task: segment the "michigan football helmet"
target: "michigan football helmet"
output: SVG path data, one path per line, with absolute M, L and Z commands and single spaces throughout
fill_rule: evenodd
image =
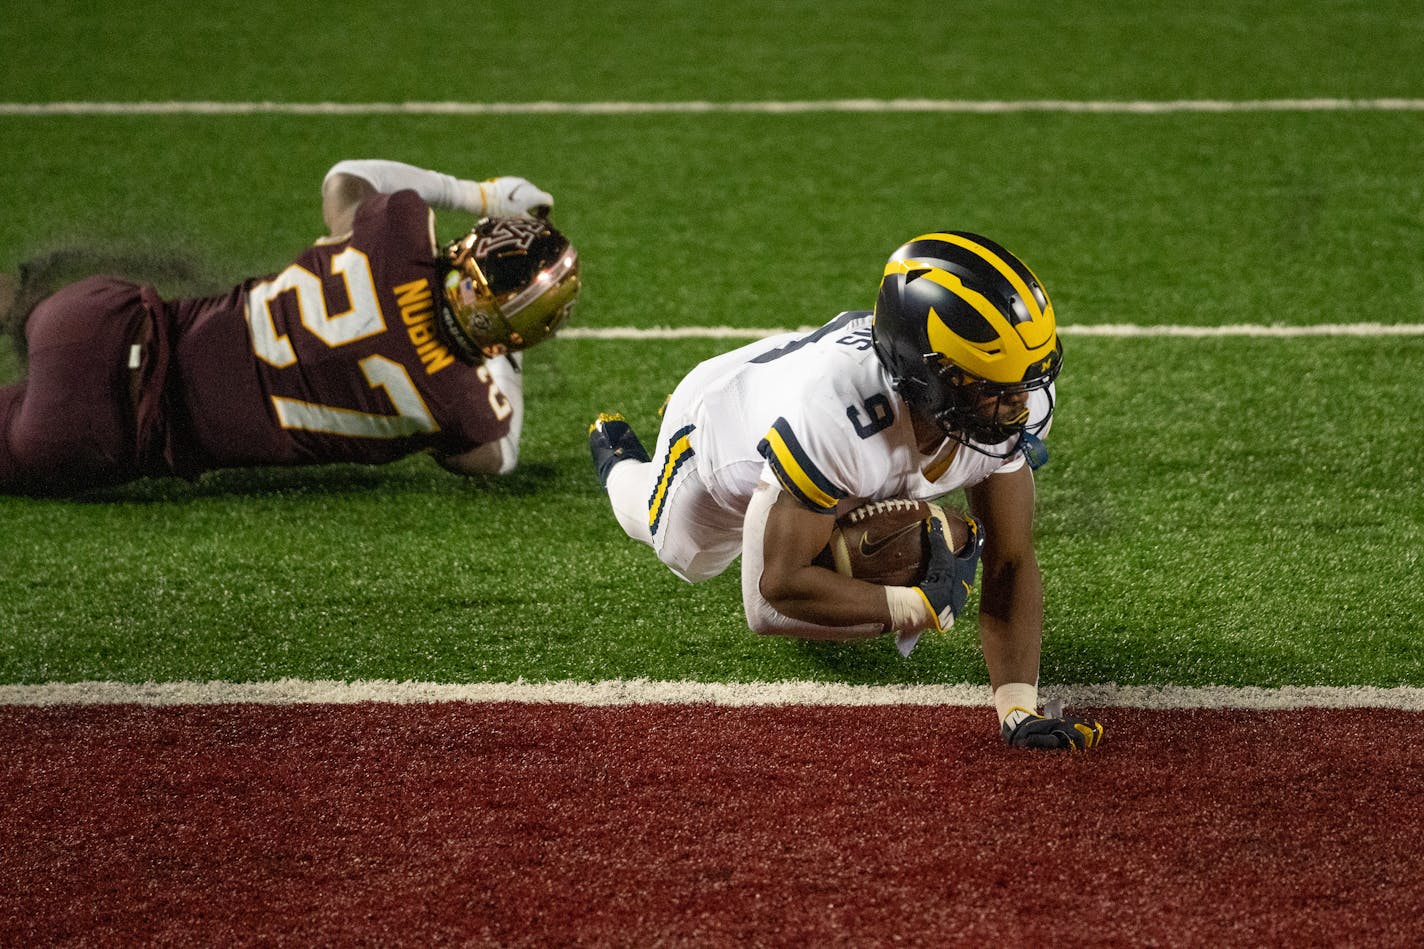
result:
M 1052 305 L 1040 282 L 1027 266 L 997 243 L 969 232 L 941 232 L 922 235 L 899 247 L 887 261 L 874 311 L 873 338 L 875 349 L 901 395 L 912 408 L 935 420 L 946 435 L 996 457 L 1010 457 L 1015 451 L 1032 448 L 1052 413 L 1052 384 L 1061 367 L 1062 351 Z M 1028 432 L 1028 394 L 1047 389 L 1050 399 L 1048 414 Z
M 569 318 L 580 288 L 578 255 L 567 238 L 545 220 L 509 217 L 494 217 L 481 219 L 469 233 L 446 246 L 443 259 L 449 268 L 445 276 L 446 324 L 468 355 L 490 357 L 531 347 L 549 338 Z

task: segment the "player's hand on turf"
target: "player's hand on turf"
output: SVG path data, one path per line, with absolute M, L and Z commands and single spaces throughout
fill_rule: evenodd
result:
M 1010 746 L 1037 749 L 1058 749 L 1085 750 L 1096 746 L 1102 742 L 1104 728 L 1097 722 L 1064 714 L 1059 717 L 1049 717 L 1017 707 L 1006 718 L 1001 728 L 1003 738 Z
M 983 532 L 975 517 L 965 516 L 969 536 L 959 554 L 955 553 L 945 532 L 943 523 L 937 516 L 927 519 L 926 528 L 930 555 L 924 578 L 916 588 L 926 599 L 941 631 L 950 628 L 965 605 L 974 583 L 984 540 Z
M 526 179 L 515 176 L 504 176 L 487 180 L 479 184 L 485 207 L 484 215 L 494 217 L 526 217 L 545 218 L 551 212 L 554 200 L 550 194 L 538 188 Z

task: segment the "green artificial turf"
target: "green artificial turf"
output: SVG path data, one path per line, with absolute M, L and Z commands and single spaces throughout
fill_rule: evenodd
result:
M 339 158 L 386 156 L 473 177 L 523 173 L 556 195 L 556 219 L 581 248 L 586 285 L 576 325 L 801 327 L 871 303 L 885 254 L 919 231 L 948 227 L 984 231 L 1023 255 L 1054 294 L 1069 353 L 1048 467 L 1039 474 L 1039 552 L 1048 580 L 1044 682 L 1424 685 L 1416 634 L 1424 596 L 1417 581 L 1424 529 L 1414 403 L 1424 338 L 1097 338 L 1071 332 L 1094 325 L 1424 323 L 1424 112 L 1266 112 L 1230 114 L 715 114 L 464 116 L 0 116 L 0 270 L 53 247 L 156 248 L 197 258 L 216 284 L 280 268 L 322 230 L 317 195 L 323 172 Z M 561 678 L 822 679 L 855 682 L 983 681 L 972 619 L 902 661 L 888 641 L 846 646 L 762 639 L 744 629 L 736 571 L 700 587 L 683 584 L 617 530 L 587 463 L 584 429 L 596 411 L 622 409 L 651 441 L 661 398 L 691 366 L 734 342 L 561 340 L 530 354 L 524 467 L 509 479 L 455 479 L 421 456 L 385 468 L 215 473 L 194 483 L 148 482 L 72 503 L 0 498 L 0 682 L 308 677 L 488 681 Z M 849 4 L 579 5 L 482 4 L 479 35 L 420 9 L 361 3 L 320 19 L 270 4 L 21 5 L 0 21 L 2 101 L 735 101 L 877 97 L 1098 99 L 1420 97 L 1421 15 L 1413 5 L 1269 4 L 1244 14 L 1226 2 L 1173 9 L 976 4 L 942 17 Z M 18 377 L 19 363 L 0 345 L 0 381 Z M 442 216 L 445 237 L 470 222 Z
M 690 365 L 714 347 L 708 343 L 565 341 L 530 359 L 526 467 L 511 479 L 463 481 L 419 457 L 387 468 L 217 473 L 196 483 L 148 482 L 82 502 L 0 501 L 10 538 L 0 564 L 0 680 L 330 677 L 422 678 L 444 681 L 630 677 L 721 679 L 835 678 L 850 681 L 972 681 L 982 678 L 970 620 L 901 661 L 888 641 L 832 647 L 761 639 L 743 627 L 735 571 L 705 586 L 685 586 L 616 529 L 587 462 L 582 432 L 593 407 L 623 408 L 650 438 L 665 371 L 611 385 L 601 368 L 614 359 Z M 1419 457 L 1400 454 L 1410 424 L 1390 407 L 1408 396 L 1407 370 L 1424 355 L 1424 343 L 1297 339 L 1262 346 L 1257 340 L 1079 340 L 1072 344 L 1050 464 L 1040 472 L 1040 556 L 1049 580 L 1045 680 L 1257 684 L 1424 683 L 1412 622 L 1424 605 L 1415 577 L 1424 540 Z M 1122 367 L 1151 365 L 1152 385 L 1132 385 Z M 1389 383 L 1360 377 L 1364 360 Z M 1212 367 L 1212 384 L 1200 384 L 1203 365 Z
M 348 3 L 335 12 L 299 11 L 278 0 L 216 0 L 196 6 L 176 0 L 131 0 L 118 8 L 83 0 L 12 0 L 0 28 L 8 60 L 8 98 L 22 100 L 514 101 L 653 101 L 934 97 L 980 99 L 1118 99 L 1364 97 L 1419 95 L 1417 64 L 1424 38 L 1424 11 L 1408 0 L 1369 3 L 1332 0 L 1269 0 L 1248 5 L 1222 0 L 1182 5 L 1156 2 L 1108 5 L 1082 0 L 1045 5 L 998 0 L 933 7 L 891 7 L 852 0 L 600 2 L 493 0 L 475 5 Z

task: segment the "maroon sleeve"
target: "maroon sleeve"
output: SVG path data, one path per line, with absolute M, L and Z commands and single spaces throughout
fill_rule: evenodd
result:
M 278 275 L 245 283 L 223 297 L 192 302 L 180 320 L 179 360 L 186 404 L 208 466 L 341 462 L 382 463 L 428 447 L 455 454 L 503 436 L 508 430 L 507 410 L 492 394 L 488 373 L 459 359 L 438 333 L 436 315 L 441 293 L 430 209 L 415 192 L 370 197 L 357 211 L 349 240 L 314 245 Z

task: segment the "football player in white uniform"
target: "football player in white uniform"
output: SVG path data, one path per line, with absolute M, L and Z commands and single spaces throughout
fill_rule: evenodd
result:
M 946 630 L 964 605 L 982 555 L 980 635 L 1002 734 L 1010 744 L 1026 747 L 1089 748 L 1103 736 L 1098 723 L 1038 712 L 1037 684 L 1043 617 L 1041 576 L 1033 548 L 1034 469 L 1044 462 L 1062 353 L 1051 302 L 1032 271 L 1003 247 L 974 233 L 943 232 L 921 235 L 894 251 L 885 268 L 874 312 L 847 311 L 811 333 L 771 337 L 706 361 L 684 378 L 666 406 L 655 454 L 650 457 L 622 416 L 602 414 L 590 428 L 590 451 L 616 517 L 628 536 L 647 544 L 679 577 L 694 583 L 719 574 L 741 555 L 743 602 L 748 623 L 756 632 L 819 639 L 855 639 L 896 631 L 906 654 L 922 630 Z M 972 514 L 971 538 L 957 554 L 934 519 L 929 524 L 931 558 L 924 581 L 913 587 L 881 586 L 846 577 L 812 562 L 829 540 L 836 516 L 868 501 L 893 498 L 932 499 L 963 488 Z

